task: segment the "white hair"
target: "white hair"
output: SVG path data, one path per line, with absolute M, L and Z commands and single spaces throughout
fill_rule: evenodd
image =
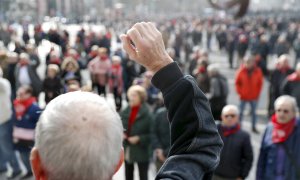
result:
M 36 143 L 35 145 L 38 150 L 42 164 L 47 171 L 49 180 L 81 180 L 85 179 L 92 180 L 106 180 L 111 178 L 119 162 L 122 148 L 122 143 L 123 127 L 119 116 L 116 111 L 109 106 L 105 99 L 97 95 L 87 92 L 72 92 L 59 96 L 50 102 L 42 114 L 36 128 Z
M 237 106 L 233 105 L 226 105 L 222 110 L 222 114 L 224 114 L 224 113 L 229 111 L 230 110 L 235 111 L 233 112 L 237 115 L 239 115 L 239 110 Z
M 213 74 L 219 73 L 219 68 L 221 67 L 217 64 L 211 64 L 207 67 L 207 71 L 210 73 L 215 73 Z
M 281 102 L 286 102 L 288 103 L 292 106 L 292 110 L 296 113 L 298 108 L 297 107 L 297 102 L 295 98 L 291 96 L 287 95 L 283 95 L 279 97 L 275 100 L 274 105 L 275 108 L 279 106 L 279 104 L 283 103 Z

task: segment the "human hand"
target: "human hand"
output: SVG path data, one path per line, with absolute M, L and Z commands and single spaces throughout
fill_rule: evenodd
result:
M 239 177 L 235 180 L 243 180 L 243 178 Z
M 153 23 L 149 22 L 147 23 L 144 22 L 140 23 L 136 23 L 132 28 L 127 31 L 127 34 L 121 34 L 120 38 L 123 44 L 123 47 L 128 54 L 130 59 L 131 59 L 142 65 L 151 71 L 155 73 L 162 68 L 169 64 L 173 62 L 172 58 L 168 54 L 165 49 L 164 43 L 162 37 L 162 35 L 157 29 Z
M 163 153 L 163 150 L 161 149 L 157 149 L 155 150 L 157 158 L 162 162 L 164 162 L 166 159 Z
M 140 140 L 139 136 L 130 136 L 132 137 L 128 137 L 127 139 L 129 143 L 133 145 L 138 144 L 138 143 Z

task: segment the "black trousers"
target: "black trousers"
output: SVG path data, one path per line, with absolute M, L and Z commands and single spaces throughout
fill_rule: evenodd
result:
M 122 106 L 122 94 L 120 94 L 118 93 L 118 89 L 119 88 L 115 87 L 113 89 L 114 98 L 117 112 L 118 111 L 120 111 Z
M 148 180 L 148 172 L 149 162 L 143 162 L 139 163 L 136 164 L 138 164 L 139 178 L 141 180 Z M 134 180 L 134 163 L 129 163 L 125 161 L 125 174 L 126 180 Z
M 105 98 L 106 96 L 106 88 L 105 84 L 104 86 L 97 84 L 93 84 L 93 88 L 96 87 L 99 95 L 103 94 L 104 96 Z

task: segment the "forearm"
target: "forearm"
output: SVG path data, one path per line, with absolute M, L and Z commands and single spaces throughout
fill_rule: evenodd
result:
M 207 99 L 198 87 L 196 83 L 191 76 L 184 77 L 176 64 L 172 63 L 161 70 L 153 76 L 153 84 L 163 92 L 166 108 L 167 106 L 169 120 L 171 124 L 171 148 L 169 154 L 169 158 L 166 162 L 166 164 L 159 173 L 158 178 L 166 178 L 170 175 L 167 169 L 179 162 L 186 162 L 181 165 L 183 177 L 193 179 L 202 179 L 205 173 L 212 172 L 216 167 L 218 165 L 222 142 L 213 119 Z M 199 169 L 199 173 L 190 172 L 194 169 Z M 186 169 L 191 168 L 191 171 Z M 175 176 L 179 178 L 176 174 Z

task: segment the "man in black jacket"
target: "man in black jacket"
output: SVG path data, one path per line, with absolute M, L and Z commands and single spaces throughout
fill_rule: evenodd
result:
M 208 100 L 198 87 L 194 79 L 190 76 L 184 76 L 176 63 L 175 64 L 166 51 L 161 34 L 152 23 L 137 23 L 125 34 L 121 35 L 123 46 L 129 55 L 129 57 L 145 67 L 150 71 L 155 73 L 152 80 L 153 84 L 162 91 L 165 104 L 168 110 L 168 114 L 171 130 L 171 147 L 166 161 L 158 173 L 155 179 L 192 180 L 210 179 L 214 170 L 218 166 L 219 158 L 223 143 L 218 133 L 217 128 L 210 110 Z M 67 179 L 80 180 L 84 179 L 95 180 L 102 179 L 98 177 L 111 177 L 120 164 L 116 161 L 112 165 L 112 161 L 106 156 L 119 157 L 119 162 L 122 162 L 122 141 L 120 140 L 122 132 L 122 128 L 115 128 L 118 121 L 119 117 L 112 115 L 106 117 L 110 111 L 87 113 L 90 111 L 83 107 L 92 106 L 96 109 L 105 109 L 105 103 L 94 103 L 95 100 L 100 101 L 99 97 L 93 97 L 82 92 L 75 92 L 62 95 L 50 102 L 46 109 L 44 110 L 36 131 L 36 143 L 32 152 L 31 161 L 34 173 L 37 180 L 53 178 L 52 179 L 62 180 Z M 110 147 L 114 142 L 118 144 L 120 149 L 111 149 L 103 151 L 103 155 L 97 151 L 90 151 L 94 149 Z M 74 118 L 68 122 L 76 124 L 65 126 L 61 126 L 58 122 L 68 121 L 66 112 Z M 91 141 L 106 130 L 109 131 L 103 139 L 100 135 L 99 141 Z M 67 146 L 63 144 L 57 148 L 50 148 L 59 143 L 67 143 L 73 146 Z M 79 133 L 76 132 L 83 132 L 79 140 L 71 136 Z M 87 112 L 74 117 L 77 111 L 83 111 L 84 108 Z M 52 117 L 51 112 L 56 112 L 55 121 L 48 120 Z M 56 129 L 55 136 L 49 136 L 53 129 Z M 57 139 L 53 139 L 60 133 L 66 134 Z M 77 129 L 77 123 L 86 124 Z M 110 141 L 108 140 L 116 137 L 118 141 Z M 105 162 L 102 162 L 100 157 L 106 157 Z M 84 102 L 83 96 L 90 96 Z M 99 123 L 103 123 L 106 125 L 103 129 Z M 64 114 L 61 120 L 58 114 Z M 72 131 L 75 133 L 62 133 L 67 131 Z M 55 106 L 60 101 L 61 106 Z M 111 167 L 106 167 L 109 162 Z M 79 98 L 71 98 L 74 95 Z M 63 103 L 66 99 L 69 103 Z M 93 116 L 98 116 L 92 120 Z M 49 169 L 46 167 L 56 167 Z M 103 180 L 112 178 L 102 178 Z M 116 123 L 107 123 L 113 121 Z M 50 123 L 52 125 L 44 125 Z M 82 146 L 86 144 L 90 146 Z
M 238 114 L 239 114 L 237 106 L 232 105 L 228 105 L 223 108 L 222 113 L 222 124 L 218 125 L 218 129 L 224 143 L 224 147 L 221 154 L 219 166 L 217 168 L 213 177 L 213 180 L 241 180 L 247 177 L 252 165 L 253 159 L 253 153 L 249 134 L 246 132 L 240 129 L 239 119 Z

